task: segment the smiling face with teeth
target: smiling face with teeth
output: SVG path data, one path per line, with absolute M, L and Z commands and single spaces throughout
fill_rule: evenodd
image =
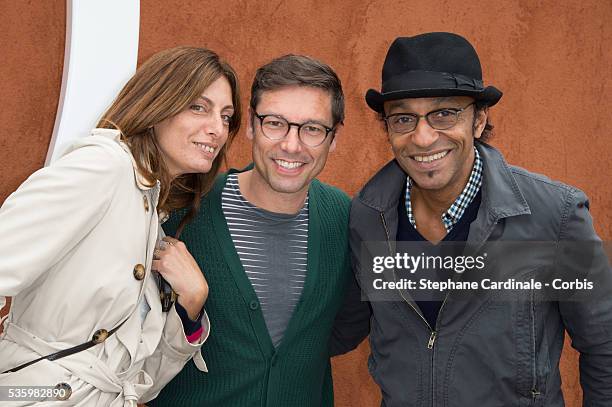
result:
M 389 138 L 395 157 L 400 165 L 410 176 L 417 188 L 426 191 L 434 192 L 450 199 L 454 199 L 460 194 L 468 180 L 474 161 L 474 139 L 480 137 L 486 122 L 486 111 L 479 111 L 475 113 L 473 105 L 459 115 L 459 119 L 456 125 L 447 130 L 437 130 L 432 128 L 424 118 L 420 119 L 415 130 L 405 134 L 399 134 L 389 133 Z M 385 114 L 408 113 L 423 115 L 438 109 L 461 109 L 473 102 L 472 98 L 464 96 L 451 97 L 403 99 L 385 102 Z
M 296 126 L 292 126 L 284 140 L 270 140 L 263 135 L 259 121 L 250 111 L 249 124 L 247 128 L 247 137 L 252 140 L 252 148 L 254 168 L 248 176 L 251 195 L 246 197 L 262 207 L 273 207 L 275 198 L 282 194 L 282 199 L 304 200 L 311 181 L 323 170 L 329 153 L 335 149 L 335 139 L 331 133 L 321 146 L 310 147 L 300 142 Z M 262 92 L 256 110 L 259 115 L 278 115 L 293 123 L 316 122 L 328 127 L 333 126 L 330 92 L 318 88 L 305 86 L 289 86 L 276 90 Z
M 232 100 L 232 91 L 228 80 L 222 76 L 217 79 L 194 101 L 186 109 L 154 126 L 155 135 L 169 171 L 175 177 L 183 174 L 194 173 L 205 173 L 210 171 L 214 160 L 227 140 L 228 136 L 230 119 L 234 112 Z

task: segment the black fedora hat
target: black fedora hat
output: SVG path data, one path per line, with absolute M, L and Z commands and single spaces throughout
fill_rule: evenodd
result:
M 476 51 L 466 39 L 456 34 L 443 32 L 433 32 L 410 37 L 399 37 L 391 45 L 386 56 L 382 73 L 382 87 L 381 92 L 371 89 L 367 91 L 365 98 L 369 107 L 382 114 L 384 101 L 411 98 L 454 96 L 466 95 L 492 106 L 500 100 L 502 92 L 493 86 L 483 87 L 481 65 Z

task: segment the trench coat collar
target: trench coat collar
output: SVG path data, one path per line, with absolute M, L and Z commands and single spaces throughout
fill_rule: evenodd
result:
M 483 161 L 482 199 L 480 212 L 484 211 L 492 221 L 502 218 L 527 214 L 531 213 L 529 206 L 526 201 L 510 168 L 499 151 L 490 145 L 477 141 L 475 144 Z M 363 188 L 357 198 L 365 205 L 383 213 L 392 210 L 396 210 L 406 179 L 406 174 L 395 159 L 385 165 Z
M 123 150 L 127 152 L 131 160 L 135 176 L 136 185 L 140 190 L 147 191 L 152 189 L 156 187 L 159 183 L 159 181 L 153 184 L 150 183 L 144 175 L 140 171 L 137 164 L 135 159 L 126 143 L 121 140 L 121 132 L 115 129 L 97 128 L 91 131 L 91 135 L 106 137 L 118 143 Z

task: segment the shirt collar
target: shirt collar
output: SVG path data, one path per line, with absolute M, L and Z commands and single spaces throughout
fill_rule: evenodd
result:
M 459 220 L 460 220 L 468 206 L 470 205 L 480 190 L 482 183 L 482 175 L 483 165 L 478 151 L 474 146 L 475 157 L 474 164 L 470 176 L 466 185 L 462 192 L 448 209 L 442 214 L 441 219 L 448 234 Z M 417 228 L 415 219 L 412 211 L 411 204 L 410 195 L 412 184 L 411 178 L 407 176 L 405 202 L 408 218 L 413 227 Z

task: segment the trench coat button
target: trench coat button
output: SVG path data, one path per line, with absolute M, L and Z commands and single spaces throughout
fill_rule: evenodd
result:
M 63 382 L 57 384 L 54 389 L 56 396 L 55 398 L 60 401 L 64 401 L 69 399 L 72 393 L 72 391 L 71 386 L 67 383 Z
M 249 304 L 250 309 L 253 310 L 257 310 L 259 308 L 259 304 L 258 301 L 254 300 L 252 300 Z
M 134 267 L 133 272 L 134 278 L 138 280 L 143 280 L 146 274 L 145 269 L 145 268 L 142 264 L 138 264 Z
M 102 343 L 108 338 L 109 334 L 109 332 L 105 329 L 99 329 L 94 333 L 92 337 L 92 341 L 96 344 L 98 344 Z
M 148 212 L 149 210 L 149 203 L 146 195 L 143 195 L 143 202 L 145 211 Z

